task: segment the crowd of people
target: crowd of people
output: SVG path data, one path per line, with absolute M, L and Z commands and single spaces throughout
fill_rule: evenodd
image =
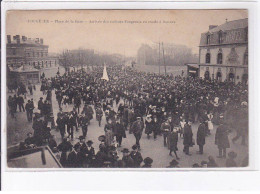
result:
M 227 167 L 237 167 L 235 160 L 237 154 L 231 150 L 226 154 L 230 146 L 230 139 L 229 135 L 231 131 L 236 131 L 236 135 L 232 140 L 233 144 L 241 137 L 241 144 L 246 146 L 248 134 L 248 86 L 240 83 L 236 84 L 232 82 L 218 82 L 214 80 L 205 80 L 198 78 L 168 75 L 161 75 L 137 71 L 133 68 L 116 65 L 107 68 L 110 81 L 102 80 L 103 67 L 97 67 L 88 72 L 83 69 L 76 71 L 66 72 L 62 75 L 58 74 L 50 79 L 42 77 L 41 90 L 46 97 L 45 103 L 40 99 L 37 106 L 41 113 L 36 114 L 33 124 L 34 134 L 30 134 L 27 138 L 36 140 L 36 142 L 28 141 L 33 145 L 40 145 L 44 142 L 52 142 L 50 146 L 53 152 L 60 153 L 60 162 L 65 167 L 123 167 L 127 168 L 138 167 L 152 167 L 153 159 L 149 157 L 143 158 L 141 152 L 141 137 L 145 134 L 148 139 L 156 141 L 158 136 L 163 136 L 163 141 L 157 146 L 165 146 L 169 151 L 169 155 L 175 154 L 175 158 L 170 163 L 169 167 L 178 167 L 179 163 L 178 148 L 178 141 L 183 141 L 183 152 L 190 157 L 190 147 L 198 146 L 198 154 L 203 154 L 207 136 L 212 135 L 213 125 L 217 126 L 215 137 L 215 143 L 219 150 L 218 158 L 226 158 Z M 56 128 L 60 133 L 63 142 L 57 144 L 50 134 L 51 128 L 47 130 L 47 123 L 51 122 L 54 126 L 50 96 L 54 92 L 60 109 L 57 115 Z M 102 117 L 105 117 L 104 134 L 99 137 L 100 144 L 97 154 L 92 146 L 93 141 L 89 140 L 85 142 L 91 123 L 96 121 L 102 127 Z M 120 149 L 124 155 L 120 159 L 118 153 L 127 132 L 134 136 L 136 141 L 131 151 L 127 148 Z M 208 161 L 202 161 L 200 165 L 196 163 L 191 167 L 218 167 L 213 156 L 209 156 Z M 75 131 L 81 130 L 82 134 L 79 138 L 79 142 L 73 145 L 70 140 L 75 140 Z M 199 123 L 196 135 L 192 127 L 192 123 Z M 65 112 L 66 107 L 73 105 L 72 111 Z M 48 131 L 47 136 L 40 131 Z M 245 162 L 239 166 L 248 166 Z M 37 125 L 34 123 L 42 123 Z

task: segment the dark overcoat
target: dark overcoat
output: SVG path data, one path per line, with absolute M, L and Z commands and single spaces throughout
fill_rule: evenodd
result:
M 205 123 L 204 125 L 203 123 L 199 125 L 197 133 L 197 145 L 204 145 L 205 144 L 206 130 Z

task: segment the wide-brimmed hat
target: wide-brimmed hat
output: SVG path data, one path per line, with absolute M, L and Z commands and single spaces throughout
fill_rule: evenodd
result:
M 153 163 L 153 159 L 149 158 L 151 157 L 147 157 L 144 159 L 144 163 L 147 164 L 152 164 Z
M 129 153 L 129 150 L 126 148 L 125 148 L 120 152 L 125 153 Z
M 93 141 L 91 140 L 89 140 L 85 143 L 89 144 L 93 144 Z
M 105 139 L 105 135 L 102 135 L 98 137 L 99 142 L 100 141 L 104 141 Z

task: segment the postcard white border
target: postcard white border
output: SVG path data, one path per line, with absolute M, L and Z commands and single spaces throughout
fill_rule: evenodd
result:
M 225 185 L 224 180 L 232 181 L 237 180 L 236 186 L 241 187 L 244 182 L 239 183 L 238 177 L 243 173 L 245 178 L 251 174 L 255 174 L 259 167 L 259 134 L 258 127 L 260 123 L 258 118 L 259 112 L 259 96 L 257 97 L 258 86 L 257 81 L 260 81 L 256 72 L 260 72 L 256 62 L 259 57 L 257 49 L 259 53 L 259 38 L 256 34 L 258 26 L 256 21 L 257 19 L 257 8 L 259 5 L 255 2 L 174 2 L 151 2 L 57 2 L 8 2 L 2 2 L 2 55 L 1 59 L 2 69 L 1 83 L 2 93 L 1 109 L 2 155 L 2 189 L 28 189 L 43 188 L 47 189 L 51 188 L 56 189 L 88 189 L 86 187 L 99 189 L 100 181 L 106 189 L 115 189 L 110 183 L 112 177 L 117 180 L 118 188 L 122 189 L 136 183 L 134 188 L 149 188 L 139 183 L 147 182 L 152 189 L 202 189 L 199 185 L 203 185 L 207 188 L 214 187 L 221 188 Z M 6 125 L 6 75 L 5 54 L 6 50 L 5 17 L 5 11 L 15 9 L 19 10 L 62 9 L 248 9 L 249 13 L 249 81 L 249 121 L 250 125 L 249 144 L 249 153 L 250 163 L 248 168 L 237 168 L 199 169 L 189 168 L 175 169 L 157 168 L 146 170 L 148 169 L 51 169 L 13 169 L 7 168 L 6 161 L 6 131 L 5 133 Z M 188 177 L 193 177 L 195 182 L 191 186 L 185 183 Z M 217 182 L 206 177 L 219 177 Z M 107 184 L 104 180 L 109 180 Z M 154 180 L 158 180 L 156 185 Z M 27 184 L 30 179 L 30 185 Z M 60 180 L 57 184 L 57 180 Z

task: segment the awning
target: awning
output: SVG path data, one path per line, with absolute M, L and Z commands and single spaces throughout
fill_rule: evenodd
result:
M 189 67 L 190 67 L 198 69 L 199 67 L 199 65 L 197 64 L 185 64 Z

